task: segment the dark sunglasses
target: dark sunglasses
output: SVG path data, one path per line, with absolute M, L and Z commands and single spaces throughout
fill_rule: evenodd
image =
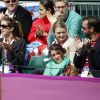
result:
M 0 29 L 1 28 L 5 29 L 9 27 L 8 25 L 0 25 Z
M 15 3 L 17 1 L 15 0 L 8 0 L 4 2 L 7 3 L 11 3 L 9 2 Z

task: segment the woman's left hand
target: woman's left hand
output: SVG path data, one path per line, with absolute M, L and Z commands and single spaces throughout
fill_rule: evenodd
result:
M 10 44 L 8 44 L 5 42 L 0 42 L 0 46 L 5 49 L 8 50 L 12 49 L 11 48 Z

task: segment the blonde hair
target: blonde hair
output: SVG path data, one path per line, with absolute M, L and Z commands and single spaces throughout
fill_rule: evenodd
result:
M 53 31 L 55 34 L 55 29 L 59 27 L 62 28 L 66 29 L 67 32 L 67 29 L 65 23 L 64 24 L 63 20 L 57 20 L 53 25 Z

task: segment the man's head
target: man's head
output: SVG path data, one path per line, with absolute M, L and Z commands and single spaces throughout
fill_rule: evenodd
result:
M 11 12 L 11 13 L 15 11 L 18 5 L 19 1 L 20 0 L 3 0 L 9 12 Z
M 64 20 L 66 20 L 68 13 L 68 0 L 53 0 L 54 4 L 55 14 L 59 17 L 60 17 Z
M 92 30 L 92 26 L 91 26 L 95 19 L 94 17 L 85 17 L 87 18 L 83 18 L 82 27 L 82 32 L 84 33 L 85 37 L 90 38 L 93 31 Z
M 99 37 L 100 39 L 100 19 L 96 18 L 96 20 L 95 18 L 91 24 L 90 22 L 90 27 L 92 27 L 92 32 L 93 30 L 91 37 L 93 41 L 96 41 Z

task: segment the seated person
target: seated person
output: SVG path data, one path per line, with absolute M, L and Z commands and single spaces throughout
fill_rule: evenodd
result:
M 54 4 L 55 14 L 54 18 L 53 16 L 49 19 L 54 20 L 51 22 L 55 22 L 55 20 L 62 18 L 67 28 L 67 32 L 69 36 L 69 37 L 74 38 L 75 38 L 76 35 L 79 35 L 81 39 L 82 38 L 84 37 L 84 36 L 82 32 L 81 31 L 82 22 L 82 18 L 79 14 L 74 11 L 67 9 L 69 8 L 69 4 L 68 0 L 53 0 L 54 2 L 53 1 Z M 47 39 L 48 43 L 48 47 L 51 45 L 54 40 L 54 35 L 52 31 L 52 28 L 51 28 Z
M 47 13 L 54 14 L 53 2 L 50 0 L 42 0 L 40 1 L 39 10 L 39 18 L 37 18 L 33 21 L 32 26 L 27 39 L 29 43 L 28 45 L 27 43 L 26 52 L 25 59 L 27 63 L 28 63 L 32 56 L 42 55 L 41 50 L 43 49 L 41 48 L 47 47 L 47 38 L 49 30 L 50 30 L 51 24 L 47 16 Z
M 76 50 L 75 39 L 68 36 L 67 29 L 65 23 L 61 20 L 59 20 L 55 22 L 53 26 L 53 30 L 55 37 L 55 41 L 54 39 L 53 44 L 59 44 L 64 48 L 66 49 L 66 55 L 70 58 L 72 66 L 73 64 L 73 60 Z
M 73 60 L 76 50 L 75 39 L 68 36 L 67 29 L 65 24 L 62 19 L 58 20 L 52 25 L 54 26 L 52 26 L 55 37 L 55 40 L 51 43 L 54 44 L 58 44 L 62 46 L 62 47 L 66 49 L 66 55 L 70 58 L 71 62 L 71 65 L 73 65 Z M 43 55 L 45 50 L 45 52 L 46 56 L 48 52 L 47 49 L 49 48 L 44 48 L 46 49 L 42 50 Z
M 1 34 L 5 37 L 1 38 L 0 39 L 0 52 L 3 52 L 1 53 L 0 54 L 0 64 L 8 65 L 5 67 L 4 73 L 8 73 L 11 72 L 9 68 L 7 66 L 13 66 L 12 72 L 13 71 L 15 71 L 15 68 L 18 67 L 18 69 L 19 72 L 22 72 L 21 67 L 23 65 L 24 58 L 26 49 L 26 43 L 24 39 L 18 36 L 23 36 L 21 35 L 22 33 L 21 28 L 18 23 L 19 22 L 17 22 L 13 19 L 7 16 L 3 16 L 5 17 L 2 17 L 0 25 Z M 2 67 L 1 65 L 0 68 L 0 72 L 2 68 Z M 17 66 L 21 66 L 19 67 Z
M 51 59 L 47 65 L 46 64 L 46 69 L 45 69 L 43 74 L 45 75 L 52 76 L 58 76 L 62 75 L 71 76 L 76 76 L 77 75 L 76 68 L 73 66 L 69 66 L 70 64 L 70 59 L 66 56 L 65 55 L 66 50 L 63 48 L 58 44 L 54 44 L 50 46 L 49 51 L 49 55 Z
M 40 1 L 39 10 L 39 18 L 37 18 L 33 21 L 31 29 L 28 36 L 28 42 L 30 43 L 36 41 L 36 40 L 42 43 L 43 44 L 47 44 L 47 38 L 49 30 L 50 30 L 51 24 L 47 16 L 47 14 L 48 12 L 52 14 L 54 14 L 53 2 L 50 0 L 42 0 Z
M 100 70 L 100 19 L 92 18 L 91 23 L 89 21 L 89 30 L 91 30 L 91 33 L 90 37 L 91 35 L 91 40 L 87 38 L 85 38 L 81 43 L 80 39 L 77 39 L 76 43 L 77 49 L 77 51 L 74 58 L 74 65 L 78 68 L 79 68 L 81 72 L 86 72 L 84 73 L 80 76 L 87 77 L 88 77 L 90 71 L 92 75 L 91 69 L 92 71 L 95 70 Z M 88 72 L 87 70 L 88 68 Z

